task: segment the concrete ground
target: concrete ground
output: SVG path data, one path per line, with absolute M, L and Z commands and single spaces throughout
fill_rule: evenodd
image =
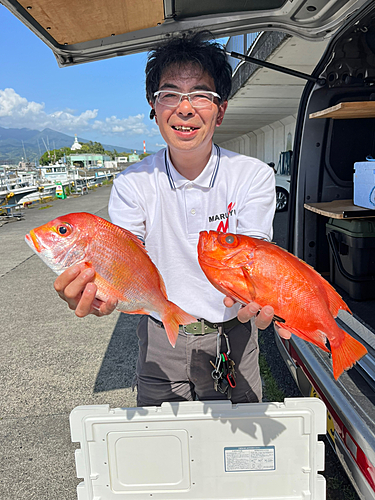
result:
M 0 344 L 0 499 L 9 500 L 57 499 L 76 500 L 76 486 L 81 480 L 76 478 L 74 451 L 79 445 L 70 442 L 69 413 L 78 405 L 108 404 L 112 407 L 136 406 L 135 393 L 130 389 L 138 348 L 134 331 L 139 317 L 116 313 L 99 319 L 95 317 L 77 318 L 59 298 L 52 287 L 56 276 L 32 251 L 24 241 L 25 234 L 31 229 L 61 215 L 72 212 L 88 211 L 106 219 L 110 187 L 104 186 L 86 196 L 54 201 L 48 204 L 24 210 L 24 220 L 8 223 L 0 227 L 0 300 L 1 307 Z

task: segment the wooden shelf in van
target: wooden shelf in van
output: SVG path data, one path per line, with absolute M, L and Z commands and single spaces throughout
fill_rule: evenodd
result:
M 335 201 L 316 203 L 304 204 L 304 208 L 308 210 L 324 216 L 336 219 L 355 218 L 362 218 L 375 217 L 375 210 L 368 209 L 357 206 L 353 204 L 353 200 L 333 200 Z
M 358 102 L 343 102 L 336 105 L 314 113 L 309 114 L 309 118 L 325 118 L 342 119 L 365 118 L 375 118 L 375 101 L 360 101 Z

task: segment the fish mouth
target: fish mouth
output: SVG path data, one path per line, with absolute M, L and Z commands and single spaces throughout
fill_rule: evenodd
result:
M 201 231 L 200 234 L 198 244 L 198 260 L 200 264 L 211 268 L 222 269 L 230 267 L 236 268 L 244 265 L 238 263 L 236 257 L 243 252 L 242 251 L 241 247 L 234 249 L 227 255 L 222 255 L 219 261 L 216 257 L 212 257 L 209 255 L 220 247 L 220 243 L 217 244 L 218 235 L 222 233 L 210 230 L 209 233 L 206 231 Z
M 221 262 L 216 259 L 209 256 L 209 253 L 214 251 L 215 247 L 216 237 L 219 233 L 215 231 L 201 231 L 199 235 L 198 248 L 198 259 L 199 263 L 203 265 L 220 269 L 225 267 L 224 262 Z
M 27 235 L 26 233 L 25 239 L 26 243 L 35 251 L 39 253 L 42 251 L 42 247 L 33 229 Z
M 204 255 L 205 258 L 206 256 L 207 251 L 213 250 L 213 239 L 210 230 L 210 234 L 206 231 L 202 231 L 199 233 L 198 248 L 198 257 L 201 261 Z M 210 248 L 207 247 L 210 246 Z

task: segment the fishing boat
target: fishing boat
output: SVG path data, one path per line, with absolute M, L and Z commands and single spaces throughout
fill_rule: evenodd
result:
M 31 203 L 36 202 L 41 202 L 51 198 L 55 197 L 56 193 L 56 189 L 57 185 L 54 183 L 47 183 L 38 185 L 37 190 L 22 197 L 18 202 L 18 204 L 24 206 Z
M 29 180 L 24 179 L 18 175 L 11 173 L 7 172 L 4 167 L 0 167 L 0 205 L 17 205 L 20 199 L 29 194 L 36 192 L 39 188 Z

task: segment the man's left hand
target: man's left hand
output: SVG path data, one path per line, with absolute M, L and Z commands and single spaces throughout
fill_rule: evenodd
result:
M 256 316 L 255 324 L 259 329 L 263 330 L 267 328 L 271 323 L 273 319 L 274 315 L 274 310 L 272 306 L 267 305 L 262 307 L 255 302 L 251 302 L 243 307 L 239 310 L 237 317 L 240 322 L 245 323 L 249 321 L 252 317 Z M 275 326 L 277 332 L 282 338 L 287 339 L 291 338 L 291 333 L 287 330 L 283 328 Z M 225 306 L 229 307 L 233 306 L 235 302 L 228 296 L 224 298 L 224 302 Z

